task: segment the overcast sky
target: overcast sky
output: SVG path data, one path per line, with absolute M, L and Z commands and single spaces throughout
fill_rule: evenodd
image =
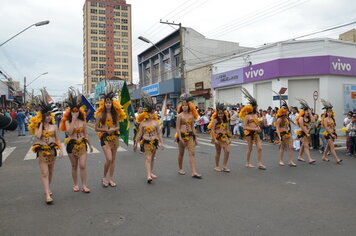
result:
M 160 19 L 180 23 L 184 26 L 193 28 L 208 38 L 238 42 L 242 46 L 257 47 L 264 44 L 292 38 L 356 20 L 356 0 L 269 0 L 218 0 L 126 0 L 132 6 L 133 36 L 133 49 L 134 81 L 138 80 L 136 56 L 150 45 L 136 39 L 141 35 L 155 42 L 174 31 L 171 26 L 159 23 Z M 26 75 L 28 84 L 41 73 L 48 72 L 30 85 L 29 89 L 36 89 L 45 86 L 53 96 L 63 95 L 71 84 L 80 88 L 83 81 L 83 10 L 84 0 L 1 0 L 0 15 L 0 44 L 28 26 L 40 21 L 49 20 L 50 24 L 44 26 L 31 28 L 10 41 L 0 48 L 0 70 L 16 80 L 20 81 L 23 87 L 23 79 Z M 323 37 L 338 38 L 339 34 L 356 27 L 356 24 L 325 33 L 317 34 L 310 37 Z

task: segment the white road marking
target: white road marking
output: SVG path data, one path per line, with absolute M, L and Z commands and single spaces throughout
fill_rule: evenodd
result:
M 12 152 L 17 148 L 15 147 L 6 147 L 2 154 L 2 156 L 3 160 L 1 161 L 5 162 L 5 161 L 8 157 L 9 156 L 10 156 Z

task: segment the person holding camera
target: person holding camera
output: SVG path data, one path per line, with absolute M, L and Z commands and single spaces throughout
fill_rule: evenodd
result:
M 31 118 L 29 126 L 29 130 L 33 136 L 34 136 L 39 140 L 32 147 L 32 151 L 36 153 L 38 160 L 41 173 L 41 178 L 45 194 L 45 202 L 49 204 L 53 203 L 52 193 L 50 189 L 50 185 L 52 180 L 55 160 L 57 155 L 57 150 L 59 150 L 59 155 L 61 159 L 63 157 L 63 153 L 58 133 L 58 129 L 55 124 L 54 115 L 51 106 L 46 98 L 44 89 L 41 89 L 42 96 L 38 96 L 40 110 L 37 115 Z

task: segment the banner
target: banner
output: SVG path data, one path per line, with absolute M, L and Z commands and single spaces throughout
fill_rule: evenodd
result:
M 86 98 L 83 94 L 82 96 L 82 101 L 86 114 L 86 121 L 88 122 L 93 116 L 95 112 L 95 109 Z
M 131 104 L 131 100 L 127 85 L 125 80 L 122 89 L 119 96 L 120 103 L 123 107 L 123 109 L 127 116 L 125 120 L 121 122 L 120 123 L 120 136 L 121 138 L 128 147 L 129 136 L 130 126 L 130 116 L 134 117 L 134 113 Z

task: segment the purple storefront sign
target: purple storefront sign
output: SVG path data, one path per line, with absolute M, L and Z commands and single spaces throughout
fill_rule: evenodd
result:
M 341 75 L 356 76 L 356 59 L 352 58 L 339 57 L 335 56 L 316 56 L 314 57 L 291 58 L 279 59 L 242 68 L 241 68 L 212 76 L 212 88 L 227 86 L 237 84 L 246 83 L 263 80 L 275 78 L 296 76 L 317 75 L 325 75 L 329 74 L 336 75 Z M 243 74 L 237 78 L 239 80 L 231 79 L 234 75 L 241 74 L 241 70 Z
M 218 87 L 231 86 L 229 85 L 239 84 L 243 83 L 243 69 L 241 68 L 242 69 L 238 69 L 226 72 L 213 75 L 212 76 L 212 86 L 213 88 Z

